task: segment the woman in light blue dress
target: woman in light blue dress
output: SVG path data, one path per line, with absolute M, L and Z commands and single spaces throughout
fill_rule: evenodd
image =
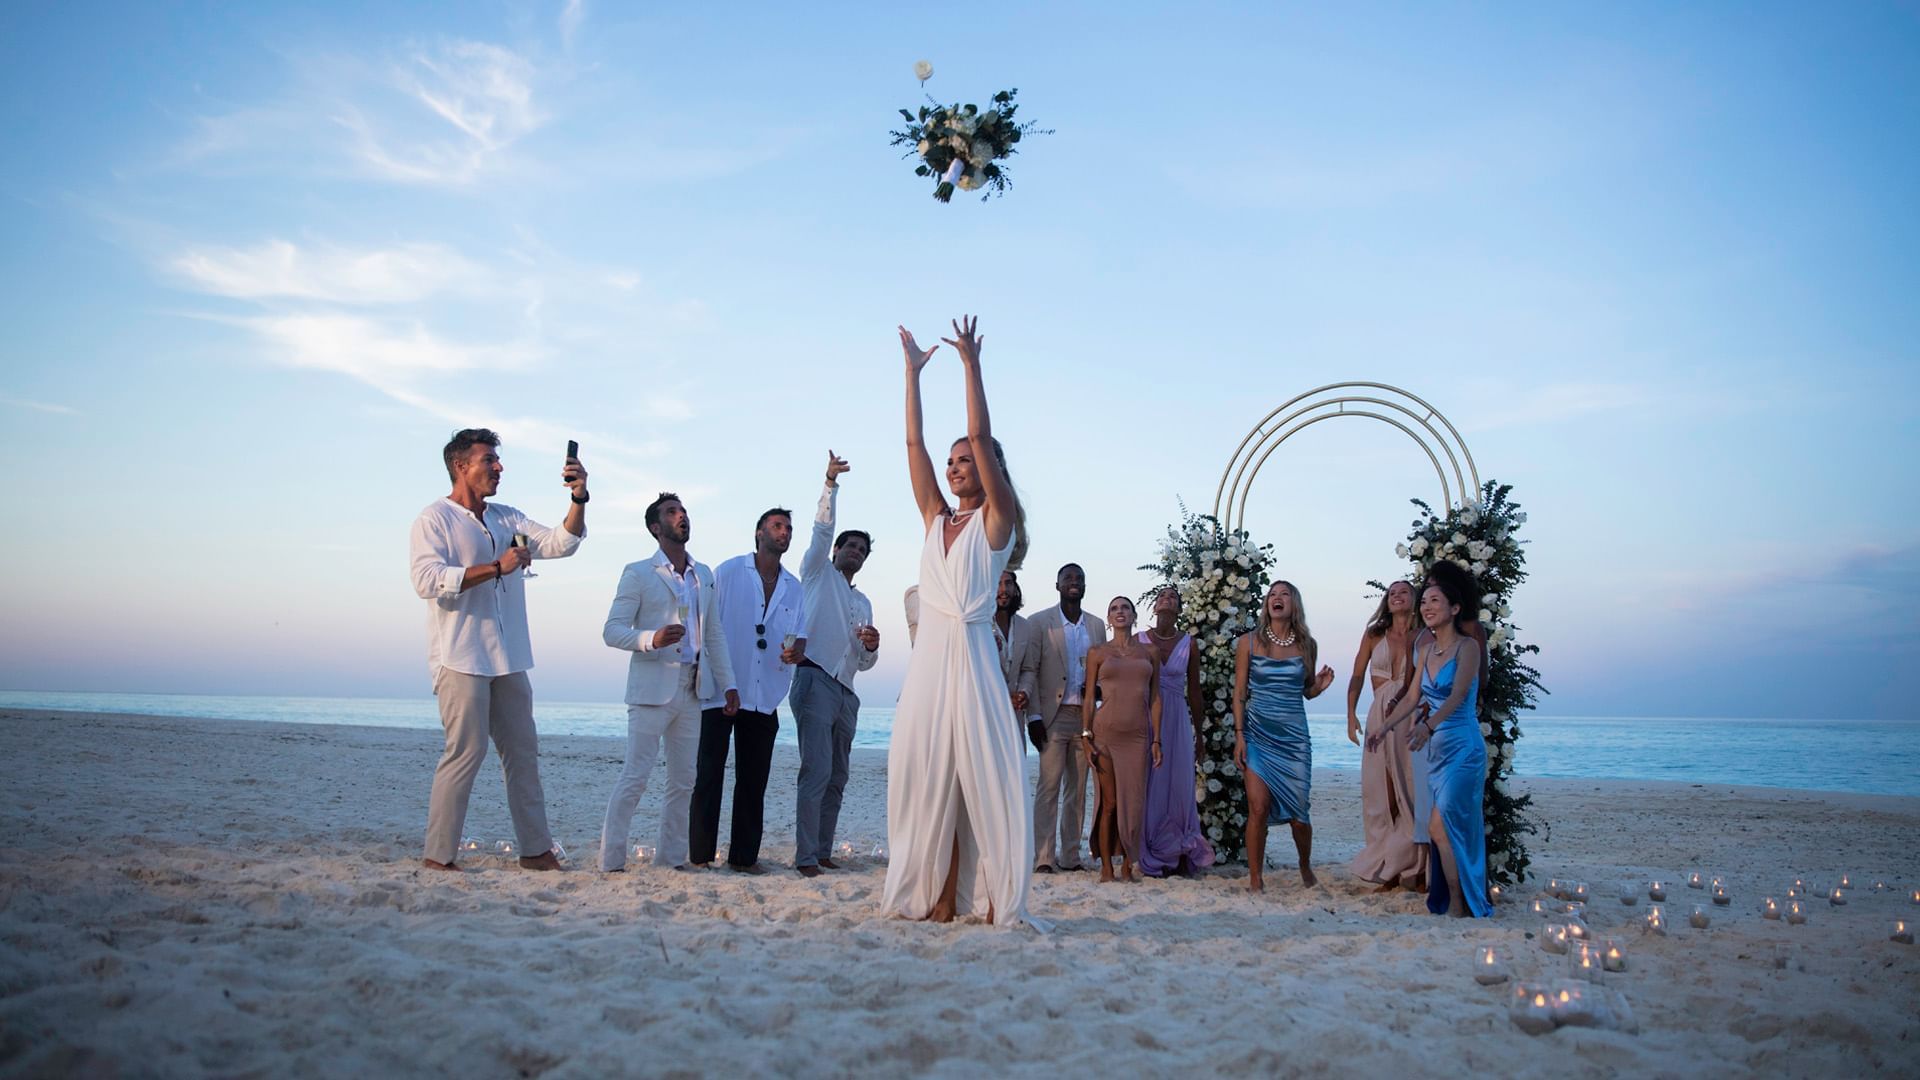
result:
M 1277 580 L 1269 589 L 1259 614 L 1257 629 L 1237 640 L 1232 706 L 1236 736 L 1235 764 L 1246 780 L 1248 811 L 1245 837 L 1251 891 L 1262 891 L 1268 824 L 1289 822 L 1296 846 L 1303 885 L 1318 884 L 1311 867 L 1312 835 L 1309 812 L 1311 745 L 1303 702 L 1324 692 L 1334 679 L 1332 667 L 1321 666 L 1309 681 L 1317 661 L 1317 644 L 1310 634 L 1299 593 L 1291 583 Z
M 1450 579 L 1432 578 L 1421 596 L 1420 614 L 1432 637 L 1416 648 L 1415 661 L 1419 684 L 1419 703 L 1408 741 L 1418 769 L 1424 762 L 1425 788 L 1416 787 L 1416 806 L 1435 856 L 1429 868 L 1428 910 L 1457 917 L 1491 917 L 1493 909 L 1488 897 L 1483 803 L 1487 758 L 1486 745 L 1478 724 L 1477 695 L 1483 652 L 1462 621 L 1469 597 Z

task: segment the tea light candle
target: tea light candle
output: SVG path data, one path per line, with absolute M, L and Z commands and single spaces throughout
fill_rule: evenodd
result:
M 1872 886 L 1872 891 L 1877 892 L 1889 891 L 1890 887 L 1884 880 L 1876 880 Z
M 1920 889 L 1914 889 L 1910 894 L 1910 902 L 1916 905 L 1920 905 Z
M 1560 909 L 1560 913 L 1578 917 L 1584 916 L 1585 904 L 1578 901 L 1567 901 Z
M 516 846 L 512 841 L 506 840 L 501 840 L 495 843 L 495 851 L 498 856 L 502 858 L 511 858 L 515 856 L 517 850 Z
M 1654 901 L 1662 901 L 1666 899 L 1667 885 L 1664 881 L 1653 881 L 1649 883 L 1648 894 L 1650 899 Z
M 1610 939 L 1605 943 L 1602 955 L 1603 969 L 1610 972 L 1624 972 L 1626 968 L 1626 958 L 1623 948 L 1616 942 Z
M 1482 985 L 1493 985 L 1506 982 L 1510 976 L 1507 965 L 1496 949 L 1492 947 L 1482 947 L 1476 950 L 1473 975 L 1476 982 Z
M 1603 952 L 1598 946 L 1583 942 L 1572 948 L 1569 954 L 1569 968 L 1573 977 L 1582 981 L 1595 982 L 1600 981 L 1603 968 Z
M 1798 900 L 1791 900 L 1788 905 L 1786 915 L 1786 922 L 1796 925 L 1805 924 L 1808 920 L 1808 912 L 1805 904 Z
M 1544 951 L 1555 954 L 1567 954 L 1569 947 L 1569 940 L 1568 929 L 1565 924 L 1552 923 L 1547 925 L 1540 938 L 1541 946 Z
M 1807 887 L 1804 879 L 1800 877 L 1796 877 L 1792 883 L 1792 888 L 1799 890 L 1805 890 Z
M 1913 931 L 1908 923 L 1903 920 L 1896 920 L 1890 940 L 1899 943 L 1909 945 L 1914 944 L 1915 938 Z
M 1689 916 L 1689 925 L 1694 928 L 1699 929 L 1707 928 L 1710 923 L 1710 916 L 1705 905 L 1694 905 Z
M 1763 918 L 1770 920 L 1779 920 L 1781 916 L 1781 910 L 1776 900 L 1770 896 L 1763 900 L 1762 912 Z
M 1569 941 L 1584 941 L 1590 938 L 1590 929 L 1582 922 L 1574 921 L 1565 925 Z
M 1839 887 L 1845 889 L 1852 889 L 1850 875 L 1842 874 L 1839 883 Z
M 1588 900 L 1589 894 L 1589 884 L 1583 881 L 1574 883 L 1571 892 L 1571 900 L 1584 904 Z
M 1712 898 L 1712 903 L 1718 906 L 1728 906 L 1730 903 L 1730 897 L 1724 885 L 1717 884 L 1713 887 Z
M 1547 996 L 1555 1023 L 1567 1023 L 1572 1022 L 1586 1015 L 1587 1009 L 1584 992 L 1579 985 L 1568 982 L 1556 984 Z
M 1489 899 L 1491 903 L 1496 904 L 1503 902 L 1504 896 L 1504 892 L 1501 886 L 1495 885 L 1489 887 Z
M 1648 932 L 1664 936 L 1667 931 L 1667 923 L 1662 909 L 1658 907 L 1652 907 L 1647 915 L 1644 924 L 1644 929 Z
M 1689 874 L 1687 881 L 1687 887 L 1694 889 L 1700 889 L 1704 888 L 1704 884 L 1702 876 L 1697 870 Z
M 1842 888 L 1837 886 L 1831 890 L 1829 897 L 1829 901 L 1832 906 L 1844 906 L 1847 902 L 1846 891 Z
M 1531 903 L 1531 908 L 1534 914 L 1542 916 L 1546 916 L 1552 913 L 1548 901 L 1543 899 L 1534 899 Z
M 1789 887 L 1787 891 L 1787 895 L 1790 900 L 1800 898 L 1804 896 L 1805 892 L 1802 886 L 1796 884 Z
M 1547 893 L 1557 899 L 1565 899 L 1566 888 L 1567 882 L 1557 878 L 1550 878 L 1547 888 Z
M 1538 989 L 1521 988 L 1509 1010 L 1509 1016 L 1514 1025 L 1527 1034 L 1539 1034 L 1552 1031 L 1555 1026 L 1552 1007 L 1547 993 Z
M 649 845 L 639 844 L 634 847 L 634 857 L 637 865 L 650 865 L 653 860 L 654 849 Z
M 469 837 L 463 839 L 459 846 L 459 850 L 462 854 L 479 855 L 482 850 L 481 842 L 475 838 Z
M 1618 896 L 1621 904 L 1625 906 L 1636 906 L 1638 897 L 1638 888 L 1633 882 L 1624 882 L 1619 885 Z

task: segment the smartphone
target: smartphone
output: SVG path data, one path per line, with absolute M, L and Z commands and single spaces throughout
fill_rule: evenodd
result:
M 578 454 L 578 442 L 574 440 L 569 440 L 567 444 L 566 461 L 572 461 L 577 460 Z

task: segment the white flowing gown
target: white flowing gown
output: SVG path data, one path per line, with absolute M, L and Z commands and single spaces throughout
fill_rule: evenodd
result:
M 941 521 L 929 527 L 919 572 L 920 624 L 895 714 L 888 759 L 888 828 L 890 859 L 882 902 L 884 913 L 916 919 L 926 917 L 939 897 L 958 844 L 957 914 L 985 914 L 991 906 L 997 926 L 1027 924 L 1047 929 L 1026 913 L 1034 857 L 1030 805 L 1025 785 L 1022 725 L 1016 720 L 998 658 L 992 623 L 998 581 L 1012 548 L 991 550 L 979 512 L 965 524 L 949 551 L 943 551 Z

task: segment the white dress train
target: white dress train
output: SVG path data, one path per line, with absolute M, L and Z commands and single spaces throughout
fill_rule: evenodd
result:
M 1022 724 L 1015 718 L 998 656 L 991 622 L 999 578 L 1012 549 L 990 549 L 980 512 L 965 524 L 948 552 L 943 549 L 942 523 L 936 520 L 928 530 L 919 573 L 920 624 L 895 714 L 888 759 L 888 828 L 890 860 L 882 901 L 883 913 L 923 919 L 938 900 L 958 843 L 957 915 L 984 914 L 991 908 L 998 926 L 1026 923 L 1044 931 L 1048 926 L 1026 914 L 1033 862 L 1032 813 L 1025 785 Z

